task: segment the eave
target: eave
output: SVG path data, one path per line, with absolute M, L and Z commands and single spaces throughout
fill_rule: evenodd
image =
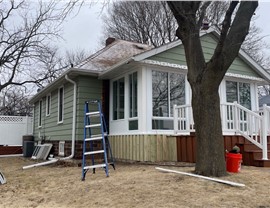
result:
M 98 77 L 98 76 L 100 72 L 93 70 L 79 69 L 75 68 L 71 68 L 61 74 L 57 79 L 56 79 L 51 83 L 46 86 L 46 87 L 42 89 L 29 100 L 29 104 L 33 104 L 49 93 L 54 89 L 62 85 L 66 82 L 65 76 L 68 75 L 71 79 L 76 77 L 77 76 L 82 75 L 89 76 Z

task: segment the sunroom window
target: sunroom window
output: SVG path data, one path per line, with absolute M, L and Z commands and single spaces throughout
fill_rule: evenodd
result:
M 181 105 L 185 104 L 185 75 L 176 73 L 165 72 L 159 71 L 152 71 L 152 111 L 153 109 L 152 129 L 173 129 L 173 105 Z
M 124 77 L 113 82 L 113 120 L 124 119 L 124 109 L 125 95 L 124 97 L 125 91 L 124 89 L 125 85 Z
M 251 101 L 250 88 L 250 84 L 248 83 L 237 82 L 231 81 L 226 81 L 226 96 L 227 102 L 232 102 L 236 101 L 241 105 L 249 109 L 251 109 Z
M 137 115 L 138 117 L 137 102 L 137 72 L 135 72 L 129 75 L 129 130 L 138 130 L 138 120 Z

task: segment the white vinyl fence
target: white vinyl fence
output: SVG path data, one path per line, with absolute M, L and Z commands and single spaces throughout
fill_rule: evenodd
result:
M 0 145 L 22 145 L 22 136 L 25 135 L 31 135 L 33 132 L 33 118 L 28 116 L 24 117 L 20 116 L 0 116 Z

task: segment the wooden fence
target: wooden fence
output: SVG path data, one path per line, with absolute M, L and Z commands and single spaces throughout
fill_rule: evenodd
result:
M 113 154 L 116 159 L 120 159 L 138 161 L 177 161 L 176 139 L 174 136 L 158 135 L 121 135 L 117 136 L 111 136 L 109 137 L 112 150 Z

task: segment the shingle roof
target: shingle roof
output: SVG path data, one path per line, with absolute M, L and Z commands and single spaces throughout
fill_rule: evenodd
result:
M 81 63 L 74 67 L 76 68 L 94 70 L 101 72 L 106 70 L 112 66 L 123 60 L 133 56 L 149 50 L 153 47 L 145 44 L 138 43 L 122 40 L 116 39 L 114 42 L 97 52 L 86 59 Z

